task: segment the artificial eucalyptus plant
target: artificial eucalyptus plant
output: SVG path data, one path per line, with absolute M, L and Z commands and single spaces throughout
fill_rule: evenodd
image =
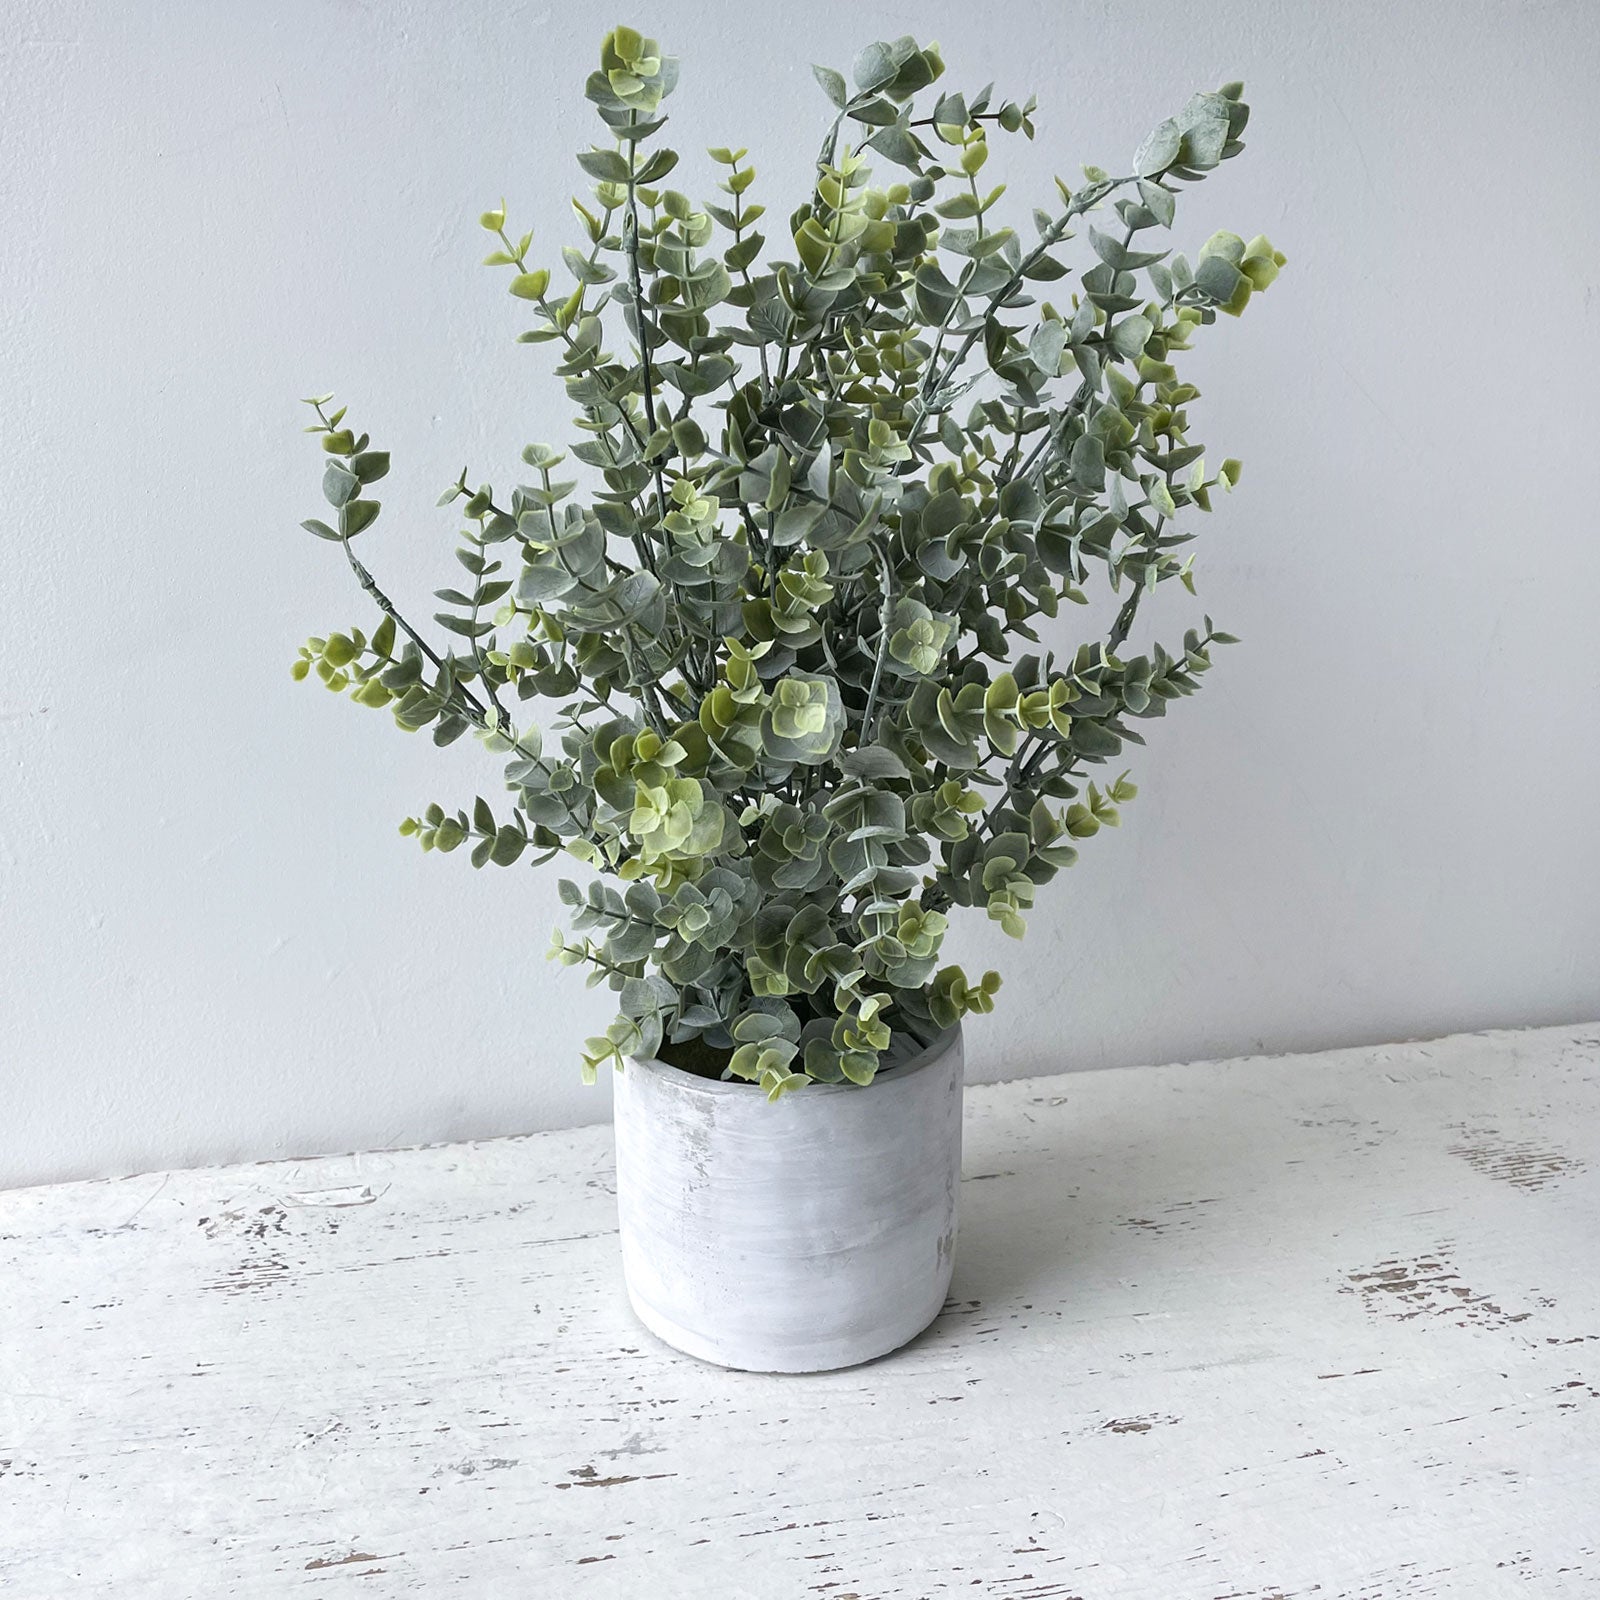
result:
M 506 760 L 507 806 L 427 807 L 401 826 L 428 850 L 469 846 L 474 865 L 571 855 L 601 874 L 585 887 L 562 881 L 574 928 L 550 952 L 619 992 L 620 1015 L 584 1052 L 584 1070 L 653 1054 L 760 1084 L 774 1098 L 809 1081 L 869 1083 L 895 1038 L 913 1046 L 994 1000 L 996 974 L 975 983 L 939 958 L 950 908 L 977 905 L 1017 937 L 1035 894 L 1136 791 L 1125 779 L 1087 780 L 1209 669 L 1212 624 L 1134 654 L 1127 644 L 1142 598 L 1174 576 L 1191 591 L 1189 516 L 1238 479 L 1237 461 L 1208 472 L 1185 410 L 1198 393 L 1173 366 L 1196 332 L 1271 284 L 1284 258 L 1265 239 L 1215 233 L 1191 260 L 1148 237 L 1173 224 L 1176 193 L 1237 153 L 1248 113 L 1238 83 L 1198 95 L 1151 133 L 1120 176 L 1093 167 L 1032 216 L 1033 241 L 998 220 L 1005 187 L 985 175 L 992 137 L 1033 131 L 1034 104 L 932 89 L 945 70 L 937 48 L 904 38 L 863 50 L 851 75 L 814 69 L 832 106 L 811 191 L 768 242 L 745 150 L 713 149 L 722 199 L 699 207 L 666 183 L 679 158 L 656 141 L 679 64 L 630 27 L 615 28 L 586 87 L 606 135 L 577 159 L 593 182 L 589 201 L 573 200 L 587 246 L 562 248 L 559 268 L 537 265 L 500 206 L 480 219 L 534 324 L 521 341 L 552 344 L 575 414 L 571 447 L 528 446 L 528 481 L 502 494 L 463 475 L 440 500 L 462 516 L 459 587 L 439 590 L 438 648 L 380 590 L 351 544 L 380 514 L 369 488 L 390 465 L 326 398 L 314 400 L 333 519 L 304 525 L 341 548 L 382 620 L 308 641 L 293 668 L 448 744 L 470 730 Z M 1015 652 L 1102 574 L 1121 599 L 1108 631 L 1067 651 Z M 524 709 L 535 698 L 558 702 L 548 739 Z

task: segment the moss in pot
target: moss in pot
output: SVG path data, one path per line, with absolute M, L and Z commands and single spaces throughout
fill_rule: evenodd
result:
M 356 554 L 390 461 L 325 397 L 313 400 L 330 512 L 303 526 L 341 549 L 376 621 L 308 640 L 293 668 L 445 745 L 470 734 L 505 758 L 506 799 L 455 810 L 435 802 L 401 824 L 428 851 L 467 848 L 476 867 L 575 857 L 593 876 L 559 886 L 573 917 L 550 954 L 617 992 L 617 1019 L 582 1050 L 584 1075 L 617 1068 L 618 1183 L 628 1290 L 646 1323 L 680 1347 L 732 1366 L 809 1371 L 883 1355 L 927 1325 L 949 1286 L 959 1171 L 963 1016 L 993 1009 L 997 974 L 974 981 L 939 956 L 952 911 L 976 906 L 1018 938 L 1035 895 L 1136 792 L 1125 776 L 1091 777 L 1201 680 L 1224 633 L 1204 624 L 1136 651 L 1128 642 L 1145 597 L 1174 577 L 1191 592 L 1193 522 L 1239 477 L 1237 461 L 1208 470 L 1176 363 L 1196 335 L 1271 284 L 1283 259 L 1265 239 L 1215 233 L 1192 260 L 1163 246 L 1178 194 L 1238 151 L 1247 113 L 1238 84 L 1196 95 L 1113 174 L 1088 166 L 1020 231 L 987 167 L 991 143 L 1034 134 L 1034 103 L 946 89 L 938 50 L 906 38 L 864 49 L 850 74 L 814 69 L 828 102 L 812 189 L 785 221 L 768 217 L 744 150 L 716 148 L 719 199 L 698 206 L 668 184 L 678 159 L 659 139 L 679 68 L 653 41 L 615 28 L 585 89 L 603 127 L 578 160 L 593 186 L 576 208 L 581 237 L 545 266 L 499 206 L 481 218 L 530 324 L 521 341 L 549 345 L 575 411 L 570 446 L 529 445 L 523 482 L 506 492 L 461 477 L 441 498 L 460 521 L 459 576 L 426 630 L 403 617 Z M 1109 625 L 1055 650 L 1039 634 L 1101 581 L 1119 596 Z

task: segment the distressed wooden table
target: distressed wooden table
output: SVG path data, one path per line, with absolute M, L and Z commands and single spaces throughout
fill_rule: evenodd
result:
M 619 1286 L 608 1135 L 602 1128 L 442 1148 L 186 1172 L 0 1194 L 0 1594 L 214 1600 L 301 1595 L 883 1600 L 966 1595 L 1022 1600 L 1355 1600 L 1600 1595 L 1600 1024 L 1281 1058 L 1036 1079 L 969 1092 L 962 1235 L 953 1298 L 934 1327 L 906 1352 L 869 1367 L 816 1378 L 768 1378 L 715 1371 L 657 1345 L 632 1320 Z

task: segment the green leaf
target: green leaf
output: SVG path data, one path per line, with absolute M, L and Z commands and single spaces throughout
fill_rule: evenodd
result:
M 840 73 L 832 69 L 813 64 L 811 69 L 814 77 L 835 106 L 843 110 L 849 99 L 848 85 Z
M 876 42 L 863 49 L 856 58 L 852 68 L 852 75 L 858 89 L 864 94 L 875 91 L 893 80 L 899 68 L 890 46 L 882 42 Z
M 1107 756 L 1116 754 L 1120 751 L 1122 742 L 1118 736 L 1098 723 L 1084 719 L 1073 721 L 1070 739 L 1073 748 L 1086 755 Z
M 1133 159 L 1133 172 L 1140 177 L 1152 177 L 1177 161 L 1182 146 L 1183 136 L 1175 121 L 1167 119 L 1156 126 L 1140 145 Z
M 1110 341 L 1113 348 L 1125 357 L 1135 359 L 1142 354 L 1153 333 L 1153 326 L 1150 319 L 1141 314 L 1130 314 L 1120 319 L 1113 327 Z
M 824 503 L 795 501 L 789 504 L 777 515 L 774 528 L 773 543 L 782 548 L 800 543 L 809 537 L 830 508 Z
M 881 744 L 874 744 L 839 753 L 838 765 L 847 776 L 865 779 L 875 782 L 894 779 L 909 779 L 912 773 L 898 754 Z
M 635 174 L 635 184 L 646 185 L 660 182 L 676 168 L 679 159 L 676 152 L 666 147 L 654 149 Z
M 924 322 L 935 326 L 940 325 L 946 320 L 959 297 L 960 290 L 946 276 L 936 263 L 929 261 L 919 267 L 915 276 L 917 312 Z
M 726 299 L 732 288 L 732 283 L 727 271 L 720 261 L 710 260 L 700 264 L 689 277 L 682 281 L 682 297 L 685 307 L 694 311 L 704 311 Z
M 1090 227 L 1088 233 L 1091 244 L 1096 254 L 1109 266 L 1116 270 L 1122 269 L 1128 253 L 1126 247 L 1119 241 L 1097 229 Z
M 330 505 L 338 509 L 357 496 L 360 488 L 360 481 L 356 475 L 336 462 L 330 462 L 325 471 L 323 481 L 323 492 Z
M 1176 121 L 1183 135 L 1179 158 L 1183 164 L 1201 170 L 1209 170 L 1222 160 L 1230 135 L 1230 102 L 1219 94 L 1201 94 L 1193 97 Z
M 1142 203 L 1160 225 L 1170 228 L 1175 218 L 1175 199 L 1171 192 L 1152 182 L 1144 181 L 1139 184 L 1139 192 Z
M 441 627 L 454 634 L 471 639 L 480 638 L 492 631 L 493 627 L 492 623 L 482 621 L 474 623 L 469 619 L 449 613 L 439 613 L 434 615 L 434 621 Z
M 355 537 L 373 522 L 379 514 L 380 503 L 376 501 L 353 499 L 341 507 L 339 514 L 339 534 L 345 538 Z
M 1238 293 L 1241 285 L 1247 282 L 1237 266 L 1218 253 L 1202 257 L 1195 269 L 1195 284 L 1209 297 L 1222 304 L 1229 304 Z
M 1029 358 L 1048 376 L 1053 377 L 1057 375 L 1067 340 L 1067 330 L 1061 322 L 1053 320 L 1042 323 L 1029 341 Z
M 629 181 L 631 175 L 628 163 L 622 154 L 616 150 L 592 149 L 578 153 L 577 158 L 580 167 L 589 175 L 602 181 L 625 184 Z
M 1084 488 L 1097 493 L 1105 488 L 1105 471 L 1104 448 L 1101 440 L 1096 435 L 1085 433 L 1074 444 L 1070 458 L 1070 463 L 1073 476 Z
M 724 263 L 730 271 L 742 272 L 752 264 L 758 255 L 764 243 L 764 236 L 759 232 L 752 232 L 747 234 L 724 253 Z

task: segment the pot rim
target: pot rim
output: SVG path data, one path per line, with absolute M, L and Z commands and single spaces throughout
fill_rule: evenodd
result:
M 858 1092 L 884 1080 L 901 1081 L 942 1059 L 962 1036 L 962 1025 L 959 1021 L 938 1035 L 916 1055 L 879 1071 L 869 1084 L 807 1082 L 807 1096 L 822 1093 Z M 622 1070 L 639 1069 L 670 1078 L 687 1092 L 711 1097 L 741 1096 L 760 1091 L 757 1084 L 740 1080 L 711 1079 L 678 1067 L 657 1057 L 640 1058 L 628 1057 Z

